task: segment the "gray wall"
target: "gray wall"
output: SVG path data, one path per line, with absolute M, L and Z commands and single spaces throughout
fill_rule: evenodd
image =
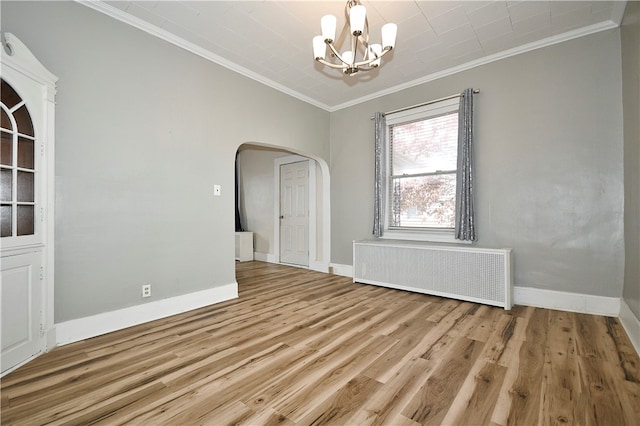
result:
M 623 297 L 632 311 L 640 319 L 640 117 L 640 2 L 628 2 L 621 30 L 622 52 L 622 77 L 624 120 L 624 166 L 625 204 L 625 276 Z
M 617 29 L 584 37 L 498 61 L 339 111 L 331 113 L 332 219 L 332 262 L 352 265 L 352 240 L 372 238 L 373 125 L 369 118 L 376 111 L 386 111 L 457 93 L 468 87 L 482 89 L 476 97 L 476 144 L 478 247 L 513 247 L 515 260 L 515 285 L 604 296 L 620 297 L 622 293 L 624 261 L 623 220 L 623 155 L 620 34 Z
M 241 188 L 240 199 L 242 209 L 243 225 L 245 230 L 254 232 L 254 251 L 263 254 L 274 254 L 274 162 L 276 158 L 292 154 L 278 150 L 249 146 L 242 146 L 239 155 L 239 171 Z
M 59 80 L 56 101 L 56 238 L 55 321 L 59 322 L 224 285 L 235 282 L 234 257 L 234 160 L 237 147 L 245 142 L 261 142 L 328 159 L 329 114 L 321 110 L 223 68 L 74 2 L 2 2 L 2 31 L 13 32 Z M 152 283 L 152 298 L 140 299 L 141 284 Z M 213 184 L 222 184 L 222 197 L 213 197 Z

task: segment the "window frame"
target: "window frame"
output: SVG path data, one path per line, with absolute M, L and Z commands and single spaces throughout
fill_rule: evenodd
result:
M 380 238 L 389 239 L 423 241 L 470 244 L 470 242 L 455 239 L 455 228 L 437 228 L 433 227 L 427 228 L 402 228 L 390 226 L 392 201 L 391 186 L 392 177 L 391 172 L 391 145 L 390 130 L 392 126 L 405 123 L 433 118 L 454 112 L 459 113 L 459 98 L 455 97 L 426 105 L 395 112 L 386 116 L 386 138 L 387 142 L 385 148 L 385 174 L 383 179 L 385 199 L 384 232 Z
M 10 79 L 2 75 L 2 79 L 18 97 L 18 102 L 11 106 L 5 105 L 3 101 L 1 107 L 9 120 L 11 128 L 0 127 L 3 133 L 11 138 L 12 154 L 11 164 L 0 164 L 0 169 L 11 172 L 11 198 L 0 200 L 3 207 L 10 206 L 11 212 L 11 234 L 1 237 L 3 253 L 7 249 L 17 247 L 41 245 L 43 241 L 42 226 L 42 209 L 41 194 L 42 190 L 41 171 L 43 167 L 42 149 L 40 149 L 39 130 L 31 106 L 27 104 L 27 99 L 24 93 L 15 88 Z M 33 166 L 29 168 L 19 164 L 19 142 L 32 142 L 33 146 L 32 157 Z M 20 223 L 17 210 L 21 207 L 30 207 L 32 212 L 32 231 L 25 233 L 19 233 Z M 19 179 L 20 173 L 32 176 L 32 200 L 19 199 L 21 195 Z M 16 118 L 16 112 L 24 108 L 33 135 L 25 133 Z

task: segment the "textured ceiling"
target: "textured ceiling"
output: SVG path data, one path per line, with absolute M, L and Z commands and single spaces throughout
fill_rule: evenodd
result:
M 379 40 L 379 29 L 386 21 L 398 24 L 397 48 L 386 56 L 380 69 L 350 77 L 316 63 L 312 57 L 312 38 L 320 33 L 320 17 L 325 14 L 333 14 L 338 17 L 338 32 L 344 23 L 344 1 L 94 1 L 81 3 L 170 41 L 191 51 L 320 107 L 331 111 L 445 75 L 451 72 L 561 41 L 619 26 L 627 2 L 621 1 L 370 1 L 363 0 L 367 13 L 372 40 Z

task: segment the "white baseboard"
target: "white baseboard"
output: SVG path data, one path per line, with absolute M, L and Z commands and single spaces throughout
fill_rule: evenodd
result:
M 259 261 L 261 261 L 271 263 L 278 263 L 278 262 L 275 255 L 270 253 L 254 252 L 254 260 Z
M 573 293 L 525 287 L 514 286 L 512 296 L 513 304 L 538 307 L 583 313 L 617 317 L 621 311 L 621 307 L 620 298 L 589 295 L 585 294 Z M 349 277 L 353 277 L 353 266 L 333 263 L 329 265 L 331 273 Z
M 620 312 L 620 298 L 599 296 L 550 290 L 514 286 L 513 291 L 513 303 L 516 305 L 522 305 L 574 312 L 617 317 Z
M 151 321 L 156 320 L 238 297 L 238 286 L 236 282 L 226 285 L 157 301 L 82 318 L 72 320 L 56 324 L 56 339 L 57 345 L 64 345 Z
M 280 264 L 276 256 L 270 253 L 266 253 L 254 252 L 254 260 L 261 261 L 269 263 Z M 327 263 L 320 261 L 310 261 L 308 267 L 303 267 L 319 272 L 328 273 L 330 267 Z M 295 265 L 289 265 L 292 266 L 297 266 Z
M 324 262 L 312 261 L 310 261 L 309 268 L 310 269 L 319 272 L 328 273 L 330 268 L 328 264 Z
M 57 343 L 56 335 L 56 330 L 55 325 L 54 327 L 50 329 L 45 332 L 45 346 L 45 352 L 47 352 L 55 348 Z
M 637 353 L 640 355 L 640 320 L 638 317 L 637 318 L 624 299 L 621 299 L 621 303 L 619 319 L 628 335 Z
M 329 268 L 329 272 L 336 275 L 347 276 L 345 277 L 353 278 L 353 266 L 351 265 L 338 264 L 334 263 L 330 263 Z

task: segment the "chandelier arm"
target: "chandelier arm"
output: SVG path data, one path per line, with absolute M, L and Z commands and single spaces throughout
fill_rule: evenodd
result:
M 346 62 L 335 48 L 333 45 L 333 43 L 326 43 L 329 47 L 335 57 L 336 56 L 342 63 L 343 64 L 347 64 L 347 62 Z M 341 66 L 340 68 L 345 68 Z
M 370 59 L 365 61 L 357 62 L 354 64 L 354 68 L 355 67 L 365 66 L 370 64 L 375 61 L 375 60 L 380 59 L 387 53 L 393 50 L 389 48 L 385 48 L 379 56 Z M 372 69 L 377 67 L 375 66 L 370 68 L 372 68 Z
M 358 41 L 358 36 L 354 36 L 352 35 L 351 39 L 351 43 L 352 59 L 355 68 L 356 57 Z
M 332 68 L 337 69 L 343 70 L 347 68 L 347 66 L 345 65 L 340 65 L 329 62 L 322 58 L 315 58 L 315 60 L 322 64 Z
M 364 48 L 365 53 L 364 54 L 363 59 L 365 59 L 369 58 L 370 54 L 369 49 L 369 33 L 368 18 L 369 17 L 365 16 L 364 29 L 363 34 L 359 37 L 361 37 L 362 44 Z M 354 58 L 355 60 L 355 55 Z

